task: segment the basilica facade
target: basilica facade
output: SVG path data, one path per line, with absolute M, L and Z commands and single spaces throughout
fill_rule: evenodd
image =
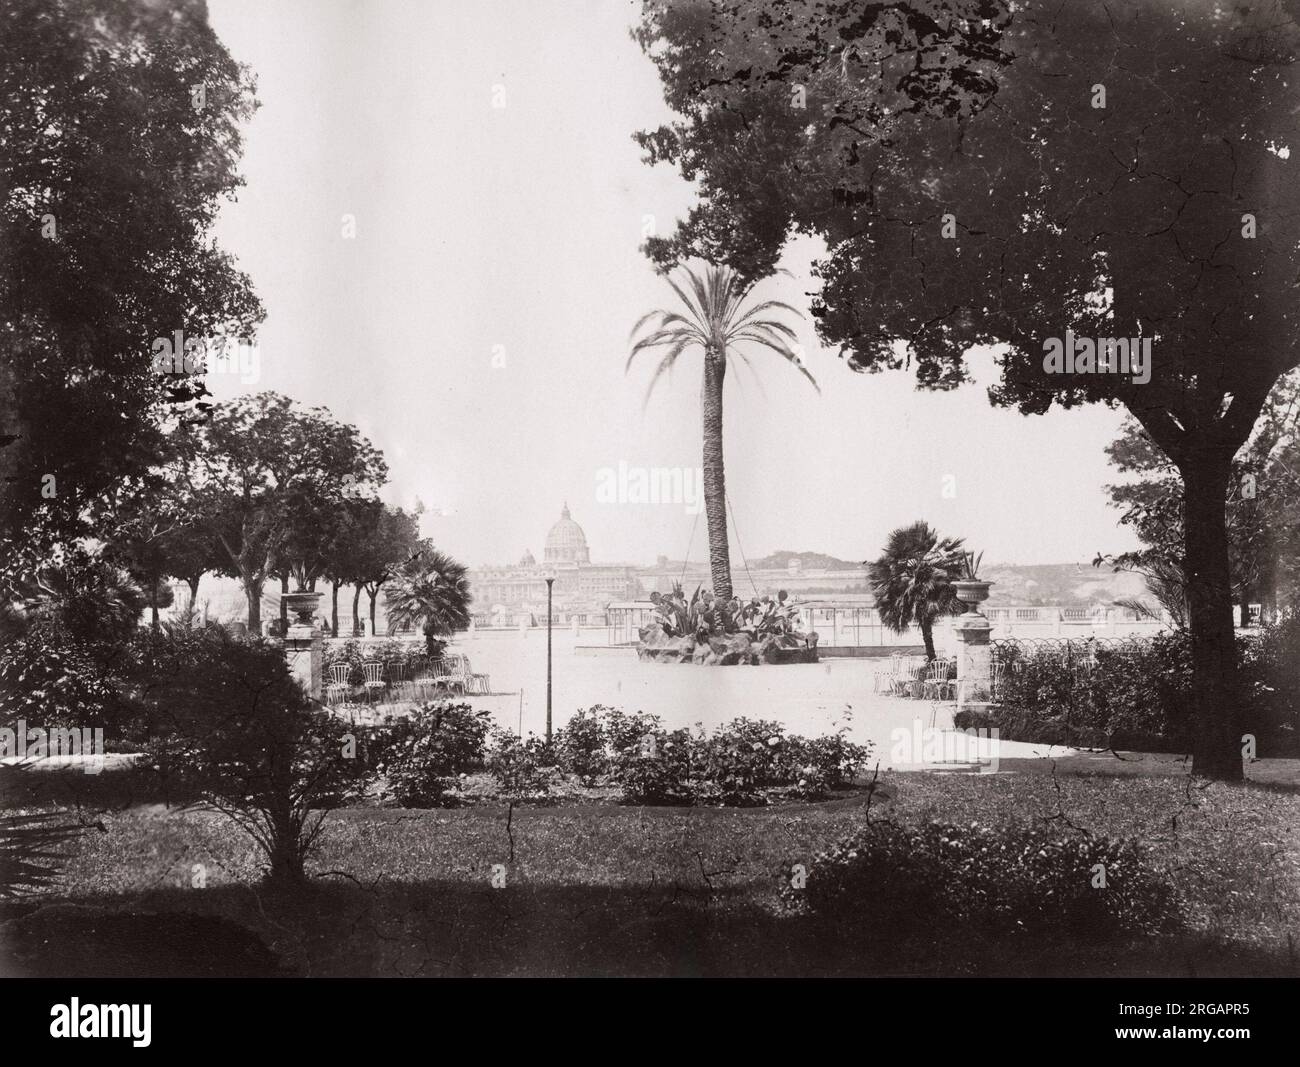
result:
M 546 537 L 540 564 L 529 550 L 514 566 L 476 568 L 469 572 L 476 626 L 513 626 L 545 623 L 547 598 L 546 578 L 554 578 L 552 621 L 563 625 L 574 621 L 584 625 L 604 624 L 607 603 L 635 599 L 639 592 L 638 569 L 632 566 L 591 564 L 589 547 L 582 527 L 574 520 L 566 503 Z

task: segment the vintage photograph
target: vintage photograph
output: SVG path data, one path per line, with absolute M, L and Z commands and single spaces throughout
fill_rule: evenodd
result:
M 0 0 L 0 976 L 27 979 L 492 978 L 1277 979 L 1300 970 L 1300 0 Z M 148 1040 L 149 1019 L 76 994 L 52 1008 L 50 1037 Z M 1249 1037 L 1250 1019 L 1224 1005 L 1173 1024 L 1219 1040 Z M 1118 1026 L 1169 1026 L 1139 1003 Z

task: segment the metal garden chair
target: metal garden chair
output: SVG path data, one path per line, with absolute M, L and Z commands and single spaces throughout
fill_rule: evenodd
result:
M 352 669 L 348 663 L 331 665 L 329 669 L 329 681 L 326 686 L 325 696 L 327 704 L 333 704 L 340 696 L 345 704 L 350 691 L 349 676 Z
M 384 665 L 378 661 L 367 661 L 362 664 L 364 675 L 364 687 L 368 703 L 373 703 L 373 694 L 378 691 L 382 694 L 387 687 L 387 683 L 383 677 Z

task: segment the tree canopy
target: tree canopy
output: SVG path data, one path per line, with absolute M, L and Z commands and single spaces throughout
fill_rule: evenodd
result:
M 330 531 L 312 524 L 334 511 L 342 516 L 346 500 L 376 493 L 387 477 L 387 466 L 380 453 L 354 427 L 339 422 L 324 408 L 301 410 L 288 397 L 266 392 L 215 407 L 206 423 L 183 431 L 191 440 L 185 479 L 194 514 L 201 517 L 220 549 L 223 571 L 242 580 L 248 598 L 250 630 L 261 624 L 258 603 L 265 579 L 281 567 L 296 571 L 304 583 L 324 570 Z
M 240 125 L 255 108 L 253 77 L 233 60 L 211 29 L 203 3 L 160 6 L 138 0 L 15 0 L 0 7 L 0 328 L 0 531 L 8 539 L 10 569 L 31 571 L 48 544 L 86 531 L 102 492 L 156 463 L 163 416 L 204 396 L 200 377 L 157 373 L 152 344 L 179 331 L 197 339 L 220 331 L 251 336 L 263 314 L 246 276 L 213 241 L 211 231 L 220 203 L 243 183 L 236 169 L 241 151 Z
M 966 360 L 976 346 L 999 345 L 1000 381 L 989 390 L 992 402 L 1033 414 L 1092 401 L 1124 404 L 1182 475 L 1190 619 L 1200 724 L 1196 770 L 1229 779 L 1241 776 L 1224 492 L 1232 464 L 1276 379 L 1300 362 L 1295 279 L 1300 273 L 1300 205 L 1293 193 L 1290 138 L 1300 98 L 1294 67 L 1300 48 L 1294 0 L 1230 6 L 1207 0 L 1139 0 L 1120 6 L 1097 0 L 913 0 L 860 6 L 817 0 L 770 0 L 742 7 L 717 0 L 646 0 L 636 36 L 656 66 L 678 121 L 638 136 L 650 162 L 668 161 L 697 183 L 699 202 L 672 236 L 647 241 L 647 253 L 663 268 L 700 254 L 754 277 L 772 268 L 793 233 L 815 234 L 827 249 L 813 270 L 821 284 L 812 309 L 820 334 L 862 372 L 910 367 L 924 388 L 953 388 L 969 378 Z M 1130 373 L 1107 338 L 1150 355 L 1142 372 Z M 1075 350 L 1089 357 L 1081 373 L 1072 362 Z M 1115 357 L 1102 373 L 1098 350 Z
M 1204 432 L 1241 443 L 1275 378 L 1300 361 L 1292 285 L 1300 267 L 1300 206 L 1292 195 L 1286 145 L 1300 97 L 1290 35 L 1280 27 L 1277 52 L 1248 47 L 1259 33 L 1217 5 L 1140 0 L 1119 10 L 1098 0 L 1061 4 L 923 0 L 858 7 L 812 0 L 759 3 L 738 11 L 721 2 L 648 0 L 639 33 L 682 120 L 639 137 L 651 162 L 670 161 L 700 185 L 699 203 L 671 237 L 649 239 L 646 251 L 662 266 L 701 254 L 754 276 L 771 270 L 791 234 L 807 231 L 826 240 L 814 313 L 822 335 L 862 371 L 912 365 L 922 385 L 950 388 L 967 379 L 965 357 L 973 345 L 1006 345 L 993 401 L 1033 413 L 1092 400 L 1124 401 L 1174 460 Z M 1042 343 L 1071 327 L 1077 336 L 1149 337 L 1155 340 L 1152 381 L 1136 385 L 1131 376 L 1045 373 Z

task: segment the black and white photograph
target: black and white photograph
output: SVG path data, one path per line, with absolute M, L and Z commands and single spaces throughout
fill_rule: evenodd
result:
M 238 979 L 246 1001 L 350 988 L 357 1008 L 433 979 L 856 979 L 902 1011 L 947 1007 L 1006 1022 L 1002 980 L 1078 1007 L 1064 1036 L 1082 1047 L 1251 1041 L 1267 1024 L 1254 998 L 1300 974 L 1300 0 L 0 0 L 0 973 L 6 990 L 50 990 L 22 1025 L 52 1048 L 161 1047 L 176 979 Z M 1097 1003 L 1070 1002 L 1064 981 L 1085 979 Z M 1160 996 L 1122 991 L 1158 979 Z

